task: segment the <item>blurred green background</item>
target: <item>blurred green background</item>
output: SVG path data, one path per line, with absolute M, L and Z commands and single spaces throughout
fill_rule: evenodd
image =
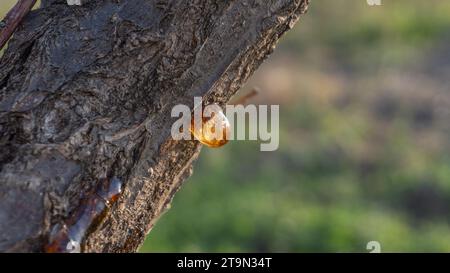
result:
M 234 141 L 219 149 L 204 148 L 191 177 L 177 194 L 171 208 L 156 225 L 141 248 L 141 252 L 232 252 L 366 252 L 367 241 L 379 241 L 383 252 L 450 252 L 450 0 L 382 0 L 383 6 L 370 7 L 365 0 L 312 0 L 309 11 L 292 30 L 284 36 L 275 52 L 242 90 L 241 94 L 257 86 L 263 91 L 249 103 L 280 105 L 280 148 L 274 152 L 260 152 L 258 141 Z M 3 14 L 13 1 L 2 0 L 0 10 Z

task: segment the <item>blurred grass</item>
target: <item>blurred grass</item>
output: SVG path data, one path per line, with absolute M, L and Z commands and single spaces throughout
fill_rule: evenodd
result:
M 450 251 L 450 149 L 448 73 L 440 76 L 432 71 L 436 60 L 440 60 L 436 70 L 449 71 L 450 63 L 447 43 L 450 32 L 450 1 L 383 1 L 383 7 L 370 7 L 362 0 L 312 1 L 308 14 L 284 37 L 275 53 L 261 68 L 243 91 L 257 84 L 264 91 L 253 103 L 280 104 L 280 150 L 270 153 L 261 153 L 257 142 L 233 142 L 218 150 L 204 149 L 195 167 L 194 174 L 175 197 L 172 207 L 156 225 L 141 248 L 141 252 L 202 251 L 226 252 L 230 251 L 365 252 L 366 243 L 373 240 L 381 242 L 382 251 L 404 251 L 415 252 Z
M 258 85 L 263 91 L 252 103 L 280 104 L 280 150 L 262 153 L 257 142 L 233 142 L 218 150 L 204 148 L 192 176 L 176 196 L 171 209 L 160 219 L 141 248 L 141 252 L 202 251 L 277 252 L 285 251 L 306 252 L 364 252 L 367 242 L 375 240 L 381 243 L 382 251 L 437 252 L 450 250 L 450 96 L 449 92 L 450 56 L 448 45 L 450 30 L 450 1 L 384 0 L 382 7 L 369 7 L 364 0 L 314 0 L 307 15 L 303 16 L 295 28 L 284 37 L 275 53 L 261 68 L 243 90 Z M 15 1 L 7 0 L 0 4 L 1 13 Z

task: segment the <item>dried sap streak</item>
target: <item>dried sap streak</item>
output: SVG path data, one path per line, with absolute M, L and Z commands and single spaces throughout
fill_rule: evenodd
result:
M 61 253 L 81 252 L 81 246 L 83 241 L 89 233 L 93 231 L 100 223 L 106 215 L 109 207 L 117 201 L 122 191 L 122 181 L 115 177 L 108 179 L 103 179 L 94 193 L 83 199 L 79 207 L 62 225 L 60 224 L 56 225 L 50 235 L 49 242 L 45 248 L 45 252 L 52 253 Z
M 191 123 L 190 130 L 195 139 L 196 139 L 203 144 L 209 147 L 216 148 L 220 147 L 228 143 L 230 134 L 230 124 L 227 118 L 218 105 L 211 105 L 215 107 L 220 111 L 213 112 L 210 116 L 205 115 L 205 111 L 199 118 L 200 124 L 196 124 L 196 120 L 195 116 L 196 112 L 194 109 L 194 114 L 191 119 Z

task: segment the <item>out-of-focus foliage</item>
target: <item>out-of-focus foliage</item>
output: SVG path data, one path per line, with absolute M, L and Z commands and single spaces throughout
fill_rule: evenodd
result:
M 280 104 L 280 149 L 275 152 L 259 152 L 259 143 L 235 141 L 218 150 L 204 148 L 192 176 L 176 196 L 172 207 L 154 227 L 141 251 L 276 251 L 365 252 L 367 241 L 380 241 L 382 251 L 450 251 L 450 52 L 448 46 L 450 39 L 450 1 L 384 0 L 382 7 L 369 7 L 364 0 L 313 0 L 308 13 L 283 39 L 272 57 L 263 65 L 242 92 L 257 84 L 263 91 L 253 102 L 264 104 Z
M 219 149 L 204 148 L 191 177 L 176 196 L 171 208 L 155 226 L 141 250 L 145 252 L 192 251 L 285 251 L 364 252 L 368 241 L 380 241 L 382 251 L 450 251 L 450 50 L 450 1 L 436 0 L 382 0 L 382 7 L 369 7 L 364 0 L 313 0 L 308 13 L 283 39 L 274 54 L 261 68 L 244 88 L 243 93 L 257 84 L 263 91 L 251 103 L 280 104 L 280 149 L 274 152 L 259 152 L 259 143 L 250 141 L 234 141 Z M 1 1 L 0 14 L 14 1 Z

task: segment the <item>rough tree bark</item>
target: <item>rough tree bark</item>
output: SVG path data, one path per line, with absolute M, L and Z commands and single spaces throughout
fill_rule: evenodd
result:
M 12 38 L 0 64 L 0 251 L 40 252 L 44 250 L 53 234 L 72 228 L 79 233 L 83 252 L 123 252 L 136 251 L 157 219 L 169 205 L 173 196 L 182 183 L 192 173 L 192 164 L 200 152 L 200 144 L 195 141 L 173 141 L 170 136 L 172 106 L 182 103 L 193 107 L 193 96 L 203 96 L 206 101 L 224 105 L 273 49 L 280 36 L 291 27 L 306 10 L 307 0 L 95 0 L 88 1 L 80 7 L 68 6 L 65 0 L 44 1 L 43 7 L 30 13 Z M 85 200 L 99 202 L 98 187 L 107 187 L 112 180 L 123 182 L 123 191 L 117 201 L 96 212 L 91 212 Z M 90 213 L 102 214 L 94 219 L 85 216 Z

